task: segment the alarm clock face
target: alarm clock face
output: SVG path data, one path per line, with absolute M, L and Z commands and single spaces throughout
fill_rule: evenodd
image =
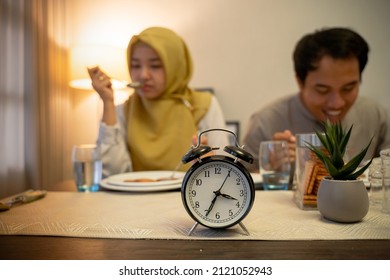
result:
M 234 162 L 233 158 L 222 156 L 211 156 L 203 159 L 199 162 L 195 163 L 187 172 L 182 184 L 182 197 L 184 206 L 191 217 L 202 225 L 212 228 L 224 228 L 232 226 L 241 221 L 249 212 L 253 204 L 255 191 L 253 180 L 249 172 L 244 168 L 242 164 Z

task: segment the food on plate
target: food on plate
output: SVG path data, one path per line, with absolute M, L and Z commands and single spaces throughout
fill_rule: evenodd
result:
M 155 180 L 153 179 L 143 178 L 139 178 L 137 179 L 125 179 L 124 182 L 155 182 Z
M 124 182 L 156 182 L 163 181 L 176 180 L 179 178 L 171 177 L 165 177 L 161 178 L 153 179 L 149 178 L 145 178 L 129 179 L 125 179 Z

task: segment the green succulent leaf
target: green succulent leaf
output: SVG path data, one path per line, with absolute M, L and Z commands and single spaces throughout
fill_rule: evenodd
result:
M 343 155 L 340 150 L 340 147 L 336 145 L 334 148 L 333 154 L 332 155 L 331 160 L 334 166 L 339 169 L 343 167 L 344 165 Z
M 367 169 L 370 165 L 373 159 L 371 159 L 368 163 L 361 168 L 355 172 L 347 176 L 346 176 L 344 180 L 354 180 L 361 176 Z
M 340 174 L 338 175 L 342 178 L 345 177 L 349 177 L 353 174 L 360 172 L 360 170 L 355 173 L 353 172 L 357 169 L 364 158 L 372 141 L 372 137 L 368 145 L 368 146 L 355 156 L 346 164 L 340 169 Z M 370 162 L 371 164 L 372 158 L 366 168 L 362 171 L 362 173 L 357 175 L 353 175 L 355 178 L 353 179 L 355 179 L 361 175 L 365 170 L 369 166 Z
M 316 134 L 320 141 L 323 146 L 324 146 L 325 150 L 330 151 L 331 149 L 331 148 L 328 144 L 328 140 L 326 136 L 326 135 L 323 134 L 317 131 L 315 131 Z
M 343 155 L 345 155 L 346 150 L 350 137 L 352 131 L 353 125 L 349 128 L 349 129 L 347 133 L 348 134 L 345 134 L 340 143 L 340 149 Z
M 353 126 L 353 124 L 348 130 L 344 130 L 340 122 L 332 124 L 328 119 L 327 121 L 323 123 L 324 128 L 324 132 L 315 131 L 315 132 L 323 147 L 317 147 L 307 142 L 306 145 L 317 157 L 323 164 L 333 179 L 342 180 L 351 180 L 356 179 L 364 173 L 372 162 L 372 158 L 364 167 L 357 169 L 363 160 L 373 139 L 372 138 L 366 147 L 359 153 L 346 163 L 344 162 L 344 158 L 350 138 Z
M 328 171 L 331 177 L 334 178 L 338 176 L 339 170 L 335 167 L 330 158 L 326 157 L 323 162 L 325 167 Z

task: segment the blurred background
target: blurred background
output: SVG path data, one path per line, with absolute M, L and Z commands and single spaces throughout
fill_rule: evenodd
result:
M 111 75 L 121 80 L 129 80 L 124 53 L 131 36 L 150 26 L 161 26 L 173 29 L 187 42 L 194 61 L 194 73 L 191 86 L 213 88 L 228 121 L 237 121 L 240 125 L 240 136 L 244 134 L 247 122 L 252 113 L 277 98 L 297 91 L 292 62 L 292 52 L 297 41 L 305 34 L 321 28 L 338 26 L 349 27 L 361 34 L 369 42 L 371 49 L 368 65 L 364 72 L 360 94 L 370 96 L 390 109 L 389 87 L 390 57 L 388 50 L 390 42 L 390 0 L 330 0 L 322 1 L 300 0 L 141 0 L 1 0 L 0 21 L 2 38 L 0 53 L 0 130 L 9 136 L 0 136 L 0 152 L 5 163 L 0 168 L 0 196 L 22 187 L 49 187 L 58 182 L 72 178 L 70 158 L 72 144 L 95 143 L 101 110 L 100 98 L 88 86 L 77 84 L 76 80 L 87 77 L 86 66 L 100 65 Z M 118 89 L 118 103 L 123 101 L 132 92 Z

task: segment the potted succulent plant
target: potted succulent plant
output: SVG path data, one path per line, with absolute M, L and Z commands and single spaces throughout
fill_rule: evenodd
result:
M 357 222 L 363 219 L 368 211 L 369 205 L 368 194 L 364 182 L 359 178 L 371 164 L 372 159 L 361 167 L 360 166 L 371 144 L 372 138 L 365 148 L 347 162 L 344 159 L 353 126 L 345 131 L 340 123 L 331 123 L 328 119 L 324 124 L 324 132 L 315 131 L 323 147 L 316 147 L 307 142 L 307 147 L 313 152 L 324 165 L 331 176 L 322 179 L 317 195 L 317 207 L 321 214 L 327 219 L 339 222 Z

